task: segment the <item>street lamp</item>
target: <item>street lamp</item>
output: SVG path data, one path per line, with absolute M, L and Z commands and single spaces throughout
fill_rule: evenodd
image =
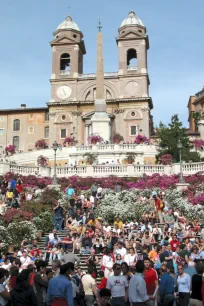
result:
M 54 170 L 53 181 L 53 185 L 57 185 L 57 181 L 56 170 L 56 152 L 59 146 L 57 142 L 55 140 L 52 146 L 52 147 L 54 151 Z
M 177 147 L 179 151 L 180 168 L 179 179 L 179 183 L 184 183 L 184 181 L 182 169 L 182 147 L 183 147 L 180 139 L 179 138 L 177 145 Z

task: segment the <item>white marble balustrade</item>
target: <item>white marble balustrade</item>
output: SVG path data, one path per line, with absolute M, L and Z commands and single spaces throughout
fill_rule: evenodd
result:
M 15 173 L 17 173 L 23 175 L 38 175 L 39 173 L 39 167 L 26 166 L 16 165 L 11 164 L 10 167 L 10 172 Z
M 57 177 L 69 177 L 75 175 L 85 177 L 106 177 L 112 175 L 121 177 L 142 176 L 145 174 L 147 175 L 151 175 L 155 173 L 159 173 L 161 175 L 166 175 L 179 174 L 180 170 L 180 164 L 175 164 L 166 166 L 162 165 L 142 165 L 132 164 L 126 165 L 118 164 L 100 165 L 76 166 L 78 167 L 70 166 L 64 166 L 56 168 Z M 48 167 L 39 167 L 10 164 L 6 162 L 0 162 L 0 176 L 10 172 L 23 175 L 35 175 L 43 177 L 53 177 L 54 172 L 54 168 Z M 204 162 L 198 163 L 182 163 L 182 171 L 184 175 L 189 175 L 194 174 L 200 172 L 204 172 Z

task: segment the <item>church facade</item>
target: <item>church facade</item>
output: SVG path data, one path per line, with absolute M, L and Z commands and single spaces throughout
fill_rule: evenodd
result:
M 26 108 L 25 104 L 20 109 L 0 110 L 0 145 L 1 149 L 10 144 L 15 144 L 17 148 L 26 152 L 33 149 L 37 140 L 44 138 L 50 147 L 55 140 L 61 145 L 66 137 L 73 136 L 79 145 L 87 145 L 89 136 L 93 134 L 92 119 L 94 111 L 94 102 L 96 98 L 96 74 L 92 73 L 88 74 L 83 74 L 83 63 L 86 50 L 82 31 L 69 15 L 58 27 L 50 44 L 52 49 L 52 72 L 50 81 L 51 89 L 51 97 L 46 107 L 38 108 Z M 153 106 L 151 98 L 149 95 L 149 79 L 147 67 L 147 51 L 149 48 L 149 42 L 145 27 L 142 22 L 132 10 L 122 23 L 118 30 L 118 35 L 116 39 L 118 50 L 118 72 L 105 72 L 103 83 L 104 96 L 106 103 L 106 109 L 109 119 L 110 138 L 108 142 L 112 142 L 112 137 L 116 132 L 124 137 L 124 141 L 132 143 L 138 133 L 150 137 L 153 129 L 153 125 L 151 113 Z

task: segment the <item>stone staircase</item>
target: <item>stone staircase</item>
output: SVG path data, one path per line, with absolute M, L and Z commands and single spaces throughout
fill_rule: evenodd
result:
M 79 266 L 83 272 L 87 272 L 87 265 L 86 261 L 87 261 L 89 255 L 87 254 L 75 254 L 80 258 L 80 262 Z M 43 255 L 45 254 L 45 243 L 46 237 L 50 234 L 48 233 L 43 236 L 42 236 L 38 242 L 39 247 Z M 61 239 L 65 237 L 68 233 L 68 230 L 64 230 L 61 232 L 57 232 L 57 234 Z M 101 254 L 97 254 L 97 256 L 99 260 L 99 264 L 95 265 L 97 266 L 97 271 L 100 271 L 101 269 L 101 264 L 100 266 L 102 256 Z M 100 281 L 100 278 L 97 278 L 97 281 Z M 48 265 L 49 268 L 52 268 L 50 267 L 52 266 Z
M 89 255 L 87 254 L 75 254 L 80 258 L 80 262 L 79 267 L 80 267 L 82 271 L 87 272 L 87 264 L 86 262 Z M 45 243 L 46 237 L 50 234 L 48 233 L 47 233 L 39 239 L 38 244 L 41 251 L 44 256 L 45 253 Z M 57 232 L 57 234 L 61 239 L 65 237 L 69 232 L 68 230 L 64 230 L 61 232 Z M 97 271 L 99 272 L 101 269 L 101 264 L 102 254 L 97 254 L 99 261 L 99 262 L 97 265 Z M 158 224 L 161 229 L 163 230 L 164 224 Z M 97 280 L 98 283 L 100 281 L 100 277 L 98 277 Z M 48 265 L 49 268 L 52 268 L 50 267 L 52 266 Z

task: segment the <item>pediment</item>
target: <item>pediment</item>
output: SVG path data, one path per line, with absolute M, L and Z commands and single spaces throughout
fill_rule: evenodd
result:
M 95 112 L 93 111 L 91 112 L 90 112 L 86 114 L 82 115 L 82 119 L 85 120 L 91 119 Z M 108 113 L 107 114 L 109 118 L 113 118 L 116 116 L 112 115 L 114 114 Z
M 133 38 L 139 38 L 143 37 L 143 34 L 141 34 L 137 32 L 134 31 L 130 31 L 125 33 L 121 35 L 120 34 L 120 38 L 126 39 Z
M 68 37 L 60 37 L 55 39 L 50 43 L 53 44 L 74 44 L 78 43 L 74 40 Z

